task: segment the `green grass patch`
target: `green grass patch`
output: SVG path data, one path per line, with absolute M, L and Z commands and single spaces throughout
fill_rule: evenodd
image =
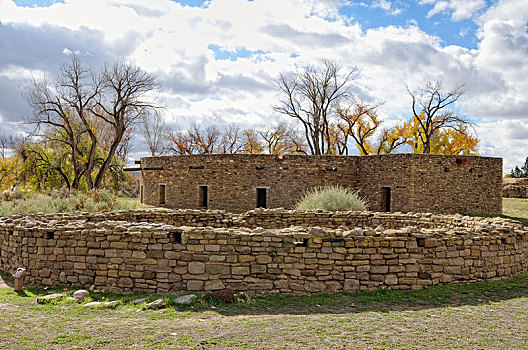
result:
M 389 309 L 394 306 L 442 306 L 454 304 L 469 304 L 493 301 L 524 296 L 528 295 L 528 277 L 527 273 L 522 273 L 513 278 L 496 281 L 489 281 L 467 284 L 449 284 L 432 286 L 419 290 L 411 291 L 384 289 L 351 293 L 341 292 L 331 295 L 327 294 L 307 295 L 250 295 L 237 292 L 234 303 L 230 304 L 195 293 L 198 298 L 190 304 L 175 304 L 174 299 L 182 295 L 152 295 L 145 293 L 120 294 L 116 293 L 97 293 L 91 292 L 90 298 L 86 299 L 81 305 L 93 301 L 100 301 L 104 302 L 118 300 L 123 302 L 115 307 L 131 307 L 144 310 L 146 303 L 162 298 L 166 299 L 166 307 L 177 311 L 200 312 L 213 309 L 217 312 L 228 314 L 237 314 L 244 313 L 250 310 L 273 310 L 294 309 L 298 313 L 346 307 Z M 54 288 L 48 288 L 38 287 L 25 289 L 22 293 L 15 293 L 8 289 L 0 289 L 0 301 L 16 302 L 22 300 L 35 299 L 39 296 L 60 292 L 73 293 L 76 288 L 59 286 Z M 52 304 L 59 305 L 67 305 L 72 303 L 65 299 L 60 299 Z M 132 301 L 145 297 L 149 299 L 139 304 L 133 304 Z

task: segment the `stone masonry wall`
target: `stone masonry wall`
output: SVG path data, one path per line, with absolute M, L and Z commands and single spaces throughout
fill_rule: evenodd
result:
M 390 188 L 390 211 L 397 212 L 467 213 L 481 213 L 498 214 L 502 212 L 502 159 L 483 157 L 466 157 L 414 154 L 396 154 L 377 156 L 317 156 L 287 155 L 282 158 L 271 155 L 208 155 L 149 157 L 141 159 L 142 177 L 142 201 L 147 204 L 177 208 L 199 209 L 204 205 L 200 193 L 200 186 L 207 186 L 207 209 L 250 210 L 257 206 L 257 188 L 264 188 L 266 192 L 266 208 L 292 208 L 307 190 L 324 185 L 340 185 L 359 190 L 360 194 L 368 201 L 370 210 L 382 211 L 386 209 L 384 187 Z M 165 204 L 160 204 L 160 185 L 164 185 Z
M 527 232 L 521 224 L 507 219 L 418 214 L 300 212 L 277 210 L 258 210 L 241 215 L 222 212 L 180 211 L 158 212 L 139 211 L 105 214 L 70 214 L 0 218 L 0 269 L 11 272 L 18 267 L 28 267 L 28 280 L 47 285 L 64 284 L 92 286 L 118 292 L 142 291 L 160 293 L 229 289 L 254 293 L 313 293 L 378 289 L 386 287 L 396 289 L 415 289 L 439 283 L 458 283 L 510 277 L 528 268 L 526 257 L 528 246 Z M 300 226 L 288 226 L 292 222 Z

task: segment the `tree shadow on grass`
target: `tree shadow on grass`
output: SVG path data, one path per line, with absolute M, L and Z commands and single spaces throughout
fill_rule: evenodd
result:
M 173 302 L 177 295 L 151 295 L 144 293 L 123 294 L 105 293 L 91 293 L 91 300 L 98 301 L 121 300 L 124 307 L 144 308 L 146 303 L 161 298 L 167 298 L 167 311 L 196 313 L 213 312 L 226 316 L 249 315 L 290 315 L 345 314 L 367 312 L 411 311 L 447 307 L 471 306 L 482 305 L 519 298 L 528 298 L 528 274 L 522 273 L 511 279 L 465 284 L 451 284 L 432 286 L 421 290 L 411 291 L 382 289 L 374 291 L 350 293 L 341 292 L 331 295 L 325 294 L 301 296 L 297 295 L 250 295 L 238 293 L 233 304 L 227 304 L 217 299 L 204 297 L 198 294 L 198 298 L 191 305 L 177 305 Z M 29 294 L 39 296 L 57 292 L 74 291 L 73 287 L 46 288 L 28 288 Z M 137 305 L 131 302 L 144 297 L 148 297 L 147 301 Z

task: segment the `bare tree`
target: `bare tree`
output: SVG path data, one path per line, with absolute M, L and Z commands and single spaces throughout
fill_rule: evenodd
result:
M 116 153 L 124 151 L 122 145 L 133 125 L 143 116 L 160 108 L 155 97 L 150 96 L 159 88 L 156 76 L 145 72 L 139 68 L 126 63 L 118 62 L 98 73 L 83 65 L 76 56 L 70 62 L 62 63 L 56 80 L 52 82 L 45 80 L 34 80 L 31 89 L 25 94 L 25 98 L 33 109 L 33 117 L 28 121 L 35 126 L 35 135 L 43 137 L 54 135 L 55 139 L 47 141 L 59 142 L 67 146 L 75 175 L 72 184 L 72 188 L 78 188 L 81 177 L 84 176 L 89 189 L 100 187 L 107 171 Z M 98 152 L 98 147 L 103 147 L 106 153 L 101 156 Z M 47 128 L 59 130 L 61 132 L 45 133 Z
M 291 73 L 281 73 L 275 82 L 281 93 L 280 103 L 274 107 L 275 111 L 289 116 L 301 122 L 303 126 L 307 145 L 312 154 L 325 154 L 329 147 L 328 143 L 331 139 L 330 134 L 330 123 L 335 114 L 340 101 L 351 98 L 349 83 L 355 78 L 357 69 L 352 69 L 341 76 L 342 67 L 336 62 L 329 60 L 324 60 L 322 65 L 317 67 L 307 66 L 301 72 Z
M 220 146 L 221 140 L 221 133 L 217 126 L 212 125 L 205 128 L 195 123 L 193 123 L 188 131 L 197 153 L 200 154 L 208 154 L 217 153 Z
M 235 154 L 240 153 L 243 147 L 241 130 L 239 126 L 234 125 L 230 125 L 223 131 L 220 148 L 220 152 L 226 154 Z
M 52 82 L 46 79 L 40 80 L 34 79 L 31 87 L 24 97 L 33 110 L 33 116 L 27 121 L 35 126 L 33 135 L 41 138 L 46 142 L 56 142 L 65 145 L 69 150 L 69 154 L 73 169 L 74 176 L 71 186 L 75 189 L 79 188 L 81 178 L 85 172 L 84 168 L 80 160 L 83 155 L 80 145 L 84 136 L 88 130 L 92 130 L 89 118 L 91 108 L 95 103 L 95 99 L 99 91 L 99 84 L 90 78 L 90 70 L 82 65 L 75 56 L 70 63 L 63 63 L 60 68 L 60 72 L 56 81 Z M 92 142 L 93 153 L 95 155 L 96 142 Z M 54 129 L 59 132 L 49 132 L 49 129 Z
M 15 142 L 15 138 L 11 135 L 8 135 L 4 134 L 0 136 L 0 158 L 4 159 L 8 157 L 8 155 L 12 149 Z
M 302 138 L 294 128 L 283 122 L 273 127 L 269 126 L 259 131 L 258 132 L 265 145 L 266 153 L 273 154 L 282 154 L 305 153 L 305 146 Z
M 166 135 L 167 143 L 166 147 L 169 153 L 179 154 L 183 155 L 187 154 L 188 155 L 196 153 L 194 144 L 190 136 L 188 131 L 176 130 L 172 130 L 168 129 Z
M 143 116 L 142 121 L 142 128 L 143 136 L 148 146 L 152 156 L 161 155 L 166 148 L 165 144 L 167 140 L 166 135 L 167 131 L 167 127 L 162 114 L 158 113 L 154 113 L 153 115 L 147 115 Z
M 107 123 L 112 127 L 113 133 L 113 138 L 107 154 L 101 166 L 98 171 L 93 184 L 95 188 L 99 188 L 117 150 L 128 130 L 143 117 L 150 113 L 158 113 L 162 107 L 157 100 L 156 96 L 152 96 L 154 92 L 158 90 L 160 86 L 155 75 L 148 73 L 137 67 L 125 62 L 117 62 L 110 67 L 106 67 L 101 74 L 100 82 L 101 84 L 101 92 L 97 96 L 97 102 L 92 111 L 93 114 Z M 90 177 L 92 176 L 87 172 L 85 176 Z
M 462 95 L 462 85 L 458 86 L 451 90 L 447 91 L 444 90 L 441 82 L 438 81 L 433 83 L 429 82 L 423 87 L 413 92 L 406 86 L 408 92 L 412 99 L 412 109 L 414 121 L 418 124 L 417 138 L 423 153 L 431 153 L 431 142 L 436 133 L 443 128 L 451 128 L 463 134 L 463 126 L 467 126 L 472 124 L 467 120 L 448 108 L 457 102 Z

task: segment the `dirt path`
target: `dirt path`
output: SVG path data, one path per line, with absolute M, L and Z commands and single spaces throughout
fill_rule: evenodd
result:
M 10 285 L 7 284 L 7 279 L 6 281 L 5 277 L 0 277 L 0 289 L 11 288 Z

